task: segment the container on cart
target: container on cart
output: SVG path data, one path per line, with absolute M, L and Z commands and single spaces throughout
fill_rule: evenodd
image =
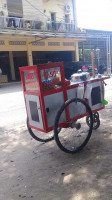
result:
M 105 108 L 102 102 L 104 99 L 104 86 L 103 82 L 105 78 L 97 78 L 92 80 L 86 81 L 81 81 L 70 84 L 70 81 L 65 81 L 64 67 L 63 62 L 54 63 L 50 63 L 36 66 L 20 67 L 20 72 L 23 89 L 26 107 L 27 115 L 27 121 L 28 129 L 33 138 L 39 141 L 47 142 L 55 138 L 56 142 L 60 148 L 64 151 L 69 153 L 73 153 L 78 151 L 82 149 L 87 143 L 91 135 L 93 126 L 93 122 L 99 126 L 99 115 L 97 114 L 94 115 L 94 120 L 93 117 L 92 112 L 95 113 L 100 110 Z M 63 143 L 59 137 L 62 137 L 66 144 L 67 142 L 67 138 L 74 130 L 77 134 L 72 135 L 75 141 L 82 138 L 81 144 L 69 144 L 70 147 L 65 147 Z M 39 131 L 39 136 L 33 131 L 35 130 Z M 85 126 L 88 129 L 85 132 Z M 42 139 L 40 136 L 43 132 Z M 50 131 L 54 129 L 54 133 Z M 64 136 L 66 132 L 68 136 Z M 49 131 L 51 135 L 49 137 Z M 83 134 L 86 133 L 86 136 Z M 84 122 L 80 121 L 83 120 Z

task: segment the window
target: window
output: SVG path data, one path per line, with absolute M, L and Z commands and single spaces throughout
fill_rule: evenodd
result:
M 23 17 L 23 11 L 22 0 L 7 0 L 8 15 L 11 16 L 19 17 Z
M 51 21 L 56 21 L 56 13 L 51 13 Z
M 48 90 L 58 88 L 62 86 L 61 73 L 60 67 L 55 67 L 57 68 L 51 68 L 43 70 L 41 70 L 41 78 L 43 90 Z

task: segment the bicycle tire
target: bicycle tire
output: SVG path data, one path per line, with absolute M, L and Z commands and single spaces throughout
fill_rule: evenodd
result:
M 100 120 L 97 114 L 93 114 L 93 130 L 95 130 L 99 128 L 100 124 Z M 90 125 L 90 121 L 89 123 L 90 117 L 88 115 L 86 118 L 86 122 L 89 127 Z
M 88 142 L 90 138 L 92 133 L 93 123 L 93 116 L 90 106 L 83 100 L 78 98 L 74 98 L 70 100 L 69 100 L 62 105 L 62 106 L 58 112 L 55 119 L 54 128 L 54 137 L 57 144 L 59 148 L 63 151 L 67 153 L 69 153 L 73 154 L 80 151 L 85 147 Z M 87 134 L 87 137 L 85 139 L 81 144 L 81 145 L 76 148 L 73 148 L 69 149 L 64 146 L 61 142 L 59 138 L 60 136 L 60 132 L 58 135 L 58 126 L 61 115 L 67 106 L 68 106 L 72 103 L 81 103 L 84 107 L 85 105 L 85 107 L 88 112 L 88 114 L 90 117 L 91 122 L 90 127 L 86 126 L 90 129 L 89 130 Z M 85 123 L 86 125 L 86 121 L 85 119 Z
M 32 128 L 30 128 L 28 122 L 28 118 L 27 120 L 27 127 L 30 134 L 33 138 L 34 139 L 40 142 L 42 142 L 46 143 L 53 140 L 54 138 L 54 134 L 50 137 L 45 137 L 47 134 L 48 133 L 43 133 L 44 137 L 43 138 L 40 137 L 35 134 Z M 39 133 L 38 131 L 36 131 L 40 134 L 40 130 Z

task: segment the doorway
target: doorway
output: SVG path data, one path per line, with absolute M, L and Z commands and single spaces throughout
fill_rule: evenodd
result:
M 52 29 L 55 30 L 56 30 L 56 13 L 52 12 L 51 15 L 51 21 Z
M 20 81 L 20 76 L 19 67 L 25 66 L 29 65 L 27 63 L 27 52 L 13 52 L 13 56 L 15 71 L 16 81 Z

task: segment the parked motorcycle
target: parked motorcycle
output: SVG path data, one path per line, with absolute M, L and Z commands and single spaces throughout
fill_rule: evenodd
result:
M 100 65 L 98 69 L 98 73 L 100 74 L 104 74 L 105 73 L 107 69 L 104 63 Z

